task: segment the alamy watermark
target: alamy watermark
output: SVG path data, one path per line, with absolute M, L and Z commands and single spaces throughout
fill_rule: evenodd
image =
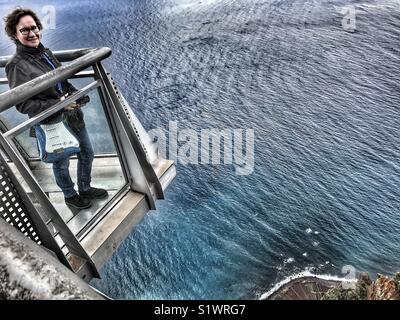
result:
M 336 12 L 337 12 L 343 15 L 343 17 L 341 21 L 342 28 L 346 31 L 351 32 L 355 32 L 356 30 L 356 10 L 354 6 L 350 5 L 346 6 L 340 7 L 335 6 Z
M 178 129 L 178 121 L 169 121 L 168 134 L 162 129 L 157 128 L 153 129 L 148 132 L 150 136 L 156 144 L 158 149 L 158 153 L 160 157 L 173 160 L 178 163 L 185 165 L 222 165 L 234 165 L 236 175 L 250 175 L 254 170 L 254 129 L 233 129 L 229 128 L 221 129 L 212 128 L 206 129 L 201 129 L 198 133 L 195 129 L 188 128 Z
M 52 5 L 46 5 L 41 8 L 41 14 L 40 19 L 44 29 L 56 29 L 56 8 Z
M 38 8 L 33 6 L 32 9 L 37 15 L 40 20 L 44 30 L 49 29 L 56 29 L 57 20 L 56 13 L 56 7 L 52 5 L 45 5 L 43 6 Z M 8 10 L 6 6 L 7 11 L 1 12 L 3 16 L 12 11 L 16 7 L 9 7 Z

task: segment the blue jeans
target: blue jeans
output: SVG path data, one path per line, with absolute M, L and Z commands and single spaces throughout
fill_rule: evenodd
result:
M 84 128 L 79 131 L 74 133 L 77 135 L 80 146 L 81 151 L 77 155 L 78 159 L 77 170 L 77 183 L 79 192 L 90 190 L 92 164 L 94 156 L 93 150 L 87 130 Z M 70 176 L 69 169 L 69 158 L 53 163 L 53 170 L 57 185 L 61 188 L 65 198 L 69 198 L 77 194 L 74 188 L 74 184 Z

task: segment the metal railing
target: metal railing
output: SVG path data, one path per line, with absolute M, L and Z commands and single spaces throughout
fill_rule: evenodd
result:
M 94 65 L 95 63 L 104 59 L 111 55 L 111 48 L 98 48 L 96 49 L 86 51 L 87 53 L 69 63 L 34 79 L 19 86 L 4 93 L 0 94 L 0 113 L 26 100 L 55 85 L 59 82 L 69 78 L 88 67 Z M 4 61 L 4 59 L 0 59 L 0 60 Z
M 149 161 L 147 152 L 136 126 L 122 96 L 119 92 L 110 74 L 106 72 L 100 61 L 111 55 L 111 48 L 99 48 L 95 49 L 84 49 L 55 52 L 56 57 L 62 62 L 71 61 L 58 68 L 4 93 L 0 94 L 0 113 L 22 102 L 55 85 L 60 81 L 76 77 L 93 78 L 93 82 L 34 117 L 0 134 L 0 145 L 7 158 L 11 160 L 39 203 L 42 211 L 40 213 L 32 206 L 26 198 L 22 201 L 29 204 L 29 213 L 36 223 L 39 235 L 46 235 L 43 244 L 55 253 L 62 262 L 76 273 L 77 269 L 71 259 L 67 259 L 63 249 L 67 246 L 69 254 L 78 257 L 72 260 L 85 260 L 84 266 L 82 273 L 86 273 L 87 278 L 100 277 L 96 265 L 82 246 L 77 237 L 72 233 L 43 190 L 24 159 L 15 144 L 15 137 L 63 108 L 67 105 L 85 95 L 92 90 L 98 89 L 101 95 L 102 106 L 107 118 L 129 188 L 134 191 L 145 195 L 150 209 L 155 209 L 155 200 L 164 198 L 163 189 L 154 169 Z M 0 67 L 4 67 L 11 57 L 0 57 Z M 62 246 L 55 239 L 55 234 L 62 239 Z M 81 71 L 91 66 L 94 71 Z M 23 192 L 22 187 L 18 186 L 19 193 Z M 19 185 L 18 181 L 14 179 L 15 184 Z M 101 211 L 97 217 L 101 218 Z M 53 237 L 48 237 L 50 232 Z M 56 232 L 51 231 L 55 227 Z

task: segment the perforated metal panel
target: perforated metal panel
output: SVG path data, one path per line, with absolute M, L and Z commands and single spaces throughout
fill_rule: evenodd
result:
M 34 226 L 26 209 L 13 183 L 8 174 L 5 166 L 1 162 L 2 160 L 0 156 L 0 216 L 7 222 L 11 225 L 15 227 L 32 240 L 39 244 L 43 243 L 42 242 L 37 231 Z

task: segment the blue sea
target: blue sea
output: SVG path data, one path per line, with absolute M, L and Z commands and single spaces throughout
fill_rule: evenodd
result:
M 167 130 L 170 121 L 177 121 L 179 128 L 189 128 L 198 132 L 205 128 L 254 130 L 254 171 L 247 175 L 237 175 L 233 165 L 185 165 L 178 161 L 176 178 L 166 193 L 166 200 L 157 202 L 157 210 L 149 212 L 101 270 L 101 280 L 93 280 L 91 284 L 114 299 L 257 299 L 279 282 L 297 273 L 307 271 L 317 274 L 342 277 L 342 267 L 349 266 L 356 272 L 367 271 L 374 278 L 377 272 L 391 275 L 400 270 L 400 14 L 400 0 L 190 0 L 79 1 L 40 0 L 33 3 L 21 0 L 21 5 L 29 5 L 40 13 L 45 4 L 56 8 L 56 28 L 44 31 L 43 44 L 54 50 L 107 46 L 113 48 L 113 54 L 104 62 L 146 130 L 157 128 Z M 0 55 L 12 54 L 15 46 L 1 34 Z M 3 17 L 16 3 L 0 0 L 0 11 Z

